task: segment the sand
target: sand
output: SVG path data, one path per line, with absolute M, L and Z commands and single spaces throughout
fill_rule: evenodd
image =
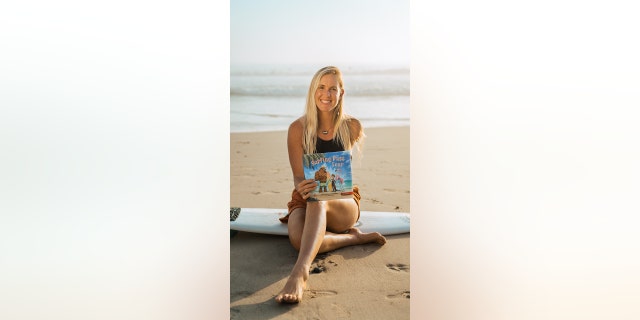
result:
M 410 291 L 410 279 L 409 234 L 387 236 L 388 243 L 383 246 L 371 244 L 343 248 L 317 256 L 312 266 L 322 272 L 311 273 L 302 303 L 294 305 L 280 305 L 273 299 L 283 287 L 298 255 L 285 237 L 240 232 L 230 239 L 230 253 L 231 319 L 409 319 Z M 231 207 L 247 207 L 285 208 L 293 187 L 286 146 L 286 132 L 268 132 L 264 133 L 232 133 L 230 143 Z M 410 212 L 409 201 L 409 127 L 404 127 L 366 129 L 366 138 L 361 161 L 354 157 L 353 168 L 354 182 L 361 187 L 361 209 L 369 211 L 387 211 Z

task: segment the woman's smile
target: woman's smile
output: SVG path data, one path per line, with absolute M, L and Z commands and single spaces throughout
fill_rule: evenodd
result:
M 340 87 L 336 75 L 328 74 L 321 77 L 320 82 L 316 91 L 315 96 L 316 105 L 320 111 L 330 111 L 336 107 L 338 103 L 344 92 Z

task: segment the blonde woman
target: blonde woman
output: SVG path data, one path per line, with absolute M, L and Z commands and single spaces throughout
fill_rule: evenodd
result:
M 329 66 L 321 69 L 313 76 L 307 96 L 305 114 L 289 126 L 287 141 L 289 158 L 293 175 L 294 189 L 292 193 L 292 199 L 288 204 L 288 215 L 280 220 L 287 224 L 290 242 L 298 252 L 298 258 L 283 289 L 274 299 L 281 303 L 297 303 L 301 301 L 308 277 L 311 264 L 316 255 L 347 246 L 375 242 L 381 245 L 386 244 L 386 239 L 379 233 L 363 233 L 354 226 L 360 215 L 359 203 L 360 199 L 358 187 L 354 186 L 354 199 L 341 199 L 322 201 L 307 201 L 310 192 L 316 188 L 317 184 L 313 179 L 305 180 L 303 168 L 303 154 L 349 150 L 361 143 L 364 136 L 363 129 L 359 121 L 343 112 L 344 87 L 341 72 L 337 67 Z

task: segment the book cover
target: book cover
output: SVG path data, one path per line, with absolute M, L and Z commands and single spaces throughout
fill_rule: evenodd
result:
M 314 179 L 318 185 L 314 191 L 312 191 L 309 201 L 318 201 L 347 198 L 352 198 L 353 192 L 351 162 L 351 151 L 339 151 L 337 152 L 332 152 L 309 154 L 303 155 L 303 163 L 305 179 Z

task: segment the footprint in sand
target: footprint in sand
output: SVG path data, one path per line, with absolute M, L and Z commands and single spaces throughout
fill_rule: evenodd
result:
M 410 291 L 403 291 L 396 293 L 385 296 L 389 299 L 398 299 L 403 298 L 410 299 Z
M 307 294 L 310 298 L 316 298 L 320 297 L 337 295 L 338 294 L 336 291 L 330 290 L 309 290 Z
M 313 274 L 321 273 L 327 270 L 327 264 L 331 264 L 334 266 L 338 266 L 336 265 L 338 264 L 331 260 L 327 260 L 328 256 L 328 254 L 324 253 L 326 254 L 319 254 L 314 260 L 310 269 L 310 273 Z
M 268 191 L 264 192 L 256 191 L 252 191 L 254 192 L 250 192 L 254 195 L 260 195 L 264 194 L 269 195 L 279 194 L 281 192 L 273 191 Z
M 387 264 L 386 267 L 391 270 L 401 272 L 409 272 L 409 266 L 404 264 Z

